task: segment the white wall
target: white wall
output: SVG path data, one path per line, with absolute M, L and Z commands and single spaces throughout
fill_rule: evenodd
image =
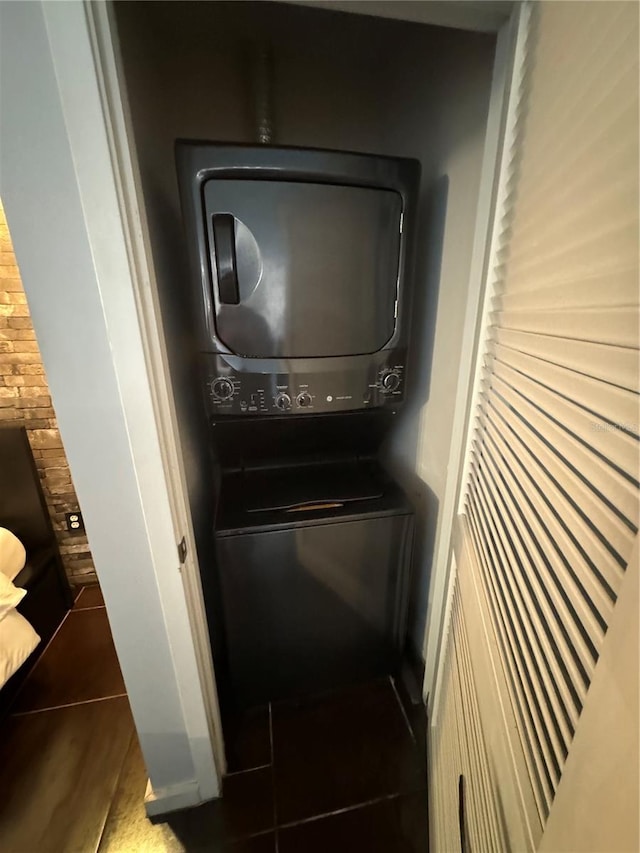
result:
M 251 59 L 258 43 L 270 42 L 274 55 L 275 143 L 332 148 L 416 157 L 423 162 L 410 396 L 386 452 L 387 464 L 409 491 L 417 506 L 418 524 L 411 633 L 416 650 L 422 651 L 430 567 L 446 476 L 478 191 L 495 44 L 494 36 L 373 18 L 260 3 L 128 3 L 116 8 L 158 280 L 161 292 L 178 408 L 182 415 L 183 452 L 189 461 L 192 507 L 201 520 L 196 526 L 203 566 L 213 561 L 208 551 L 211 513 L 205 498 L 201 473 L 208 460 L 194 422 L 198 402 L 187 391 L 189 369 L 177 319 L 179 315 L 181 230 L 172 146 L 176 136 L 252 142 Z
M 82 3 L 0 3 L 0 54 L 1 60 L 0 189 L 55 407 L 86 525 L 133 714 L 159 808 L 191 804 L 218 794 L 218 783 L 179 569 L 170 510 L 108 144 Z
M 424 173 L 422 185 L 415 293 L 413 311 L 413 345 L 409 366 L 409 394 L 387 448 L 387 464 L 415 499 L 418 521 L 410 629 L 415 652 L 422 653 L 433 549 L 438 535 L 447 474 L 479 189 L 495 49 L 495 38 L 450 30 L 439 30 L 429 43 L 417 34 L 405 40 L 402 64 L 396 65 L 396 76 L 388 80 L 389 115 L 401 89 L 417 92 L 411 110 L 404 110 L 387 128 L 387 149 L 422 159 Z

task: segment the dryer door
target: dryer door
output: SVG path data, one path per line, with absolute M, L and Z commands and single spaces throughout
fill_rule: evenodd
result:
M 402 208 L 401 196 L 393 191 L 341 185 L 269 180 L 211 179 L 204 185 L 204 208 L 207 226 L 216 333 L 220 340 L 236 355 L 259 358 L 304 358 L 366 354 L 382 349 L 395 332 Z

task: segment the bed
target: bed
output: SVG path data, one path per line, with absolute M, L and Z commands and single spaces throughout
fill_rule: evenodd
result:
M 0 675 L 0 715 L 7 711 L 21 684 L 64 618 L 72 603 L 71 590 L 64 571 L 26 431 L 22 426 L 0 427 L 0 528 L 7 532 L 0 534 Z

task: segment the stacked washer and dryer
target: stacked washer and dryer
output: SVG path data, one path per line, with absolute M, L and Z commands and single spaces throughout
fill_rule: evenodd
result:
M 378 463 L 379 450 L 405 397 L 410 301 L 410 266 L 420 168 L 418 161 L 321 150 L 244 146 L 178 141 L 176 151 L 183 216 L 192 264 L 191 289 L 198 343 L 200 378 L 213 448 L 220 473 L 214 531 L 226 668 L 233 705 L 242 708 L 398 672 L 405 639 L 414 515 L 407 497 Z

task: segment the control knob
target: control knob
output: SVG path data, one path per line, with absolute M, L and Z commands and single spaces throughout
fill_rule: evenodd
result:
M 398 373 L 394 371 L 390 371 L 384 375 L 382 381 L 382 385 L 383 391 L 388 392 L 392 392 L 398 389 L 400 382 L 400 377 Z
M 292 403 L 291 396 L 290 398 L 289 394 L 283 392 L 278 394 L 275 399 L 275 403 L 276 407 L 282 411 L 290 410 Z
M 302 408 L 307 408 L 312 405 L 312 399 L 311 395 L 307 392 L 301 392 L 296 399 L 297 405 Z
M 223 378 L 218 378 L 213 381 L 211 386 L 214 397 L 220 400 L 228 400 L 233 396 L 234 390 L 233 384 L 229 379 Z

